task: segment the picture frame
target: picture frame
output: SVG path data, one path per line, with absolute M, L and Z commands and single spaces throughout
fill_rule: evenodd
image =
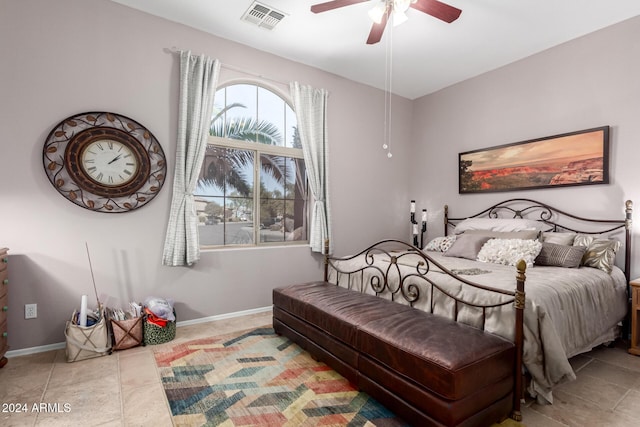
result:
M 609 184 L 609 162 L 610 126 L 602 126 L 583 130 L 459 153 L 459 194 L 472 193 L 499 192 L 584 185 Z

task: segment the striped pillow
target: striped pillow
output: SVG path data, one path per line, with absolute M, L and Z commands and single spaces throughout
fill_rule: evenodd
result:
M 553 266 L 571 268 L 576 268 L 580 266 L 586 247 L 580 246 L 574 246 L 562 245 L 553 243 L 543 242 L 541 251 L 535 260 L 534 264 L 542 266 Z

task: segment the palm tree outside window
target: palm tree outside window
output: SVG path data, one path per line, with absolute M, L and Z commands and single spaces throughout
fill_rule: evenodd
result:
M 201 247 L 276 245 L 308 242 L 308 195 L 306 169 L 297 129 L 296 115 L 288 102 L 274 91 L 253 83 L 240 83 L 222 87 L 216 91 L 209 139 L 195 195 L 199 224 L 199 238 Z

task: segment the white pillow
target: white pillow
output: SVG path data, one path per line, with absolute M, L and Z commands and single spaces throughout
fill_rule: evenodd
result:
M 483 262 L 515 266 L 518 261 L 523 259 L 528 267 L 532 267 L 535 259 L 542 249 L 542 244 L 539 240 L 509 239 L 489 239 L 482 247 L 478 253 L 477 260 Z
M 536 230 L 541 231 L 546 227 L 545 224 L 539 221 L 528 219 L 515 218 L 511 219 L 501 218 L 468 218 L 457 224 L 455 228 L 455 234 L 460 234 L 469 230 L 480 230 L 504 232 L 510 232 L 532 230 Z
M 473 234 L 480 235 L 484 235 L 490 238 L 505 239 L 537 239 L 542 232 L 535 230 L 529 230 L 509 232 L 492 231 L 480 230 L 467 230 L 462 234 L 468 235 Z
M 573 245 L 574 240 L 576 236 L 576 233 L 570 232 L 542 232 L 541 239 L 543 242 L 556 244 L 561 245 Z

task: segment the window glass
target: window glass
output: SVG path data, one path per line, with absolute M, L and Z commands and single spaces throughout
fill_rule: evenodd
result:
M 198 213 L 200 245 L 204 248 L 231 245 L 282 244 L 307 241 L 308 203 L 307 177 L 299 138 L 295 113 L 286 101 L 276 93 L 262 86 L 251 84 L 235 84 L 221 88 L 216 92 L 209 140 L 196 190 L 196 208 Z
M 225 136 L 234 139 L 256 141 L 256 137 L 254 131 L 257 118 L 257 97 L 256 86 L 241 84 L 235 85 L 225 88 L 226 92 L 226 99 L 223 107 L 226 107 L 226 113 L 225 122 L 227 127 Z
M 283 146 L 284 144 L 285 126 L 285 107 L 286 103 L 279 96 L 274 93 L 262 88 L 258 88 L 258 97 L 259 103 L 258 114 L 258 120 L 261 122 L 266 122 L 273 126 L 273 130 L 278 136 L 277 140 L 276 138 L 264 143 L 268 143 L 272 145 Z
M 279 156 L 261 155 L 261 194 L 260 199 L 261 225 L 261 241 L 291 241 L 306 240 L 307 185 L 304 160 Z M 277 170 L 278 179 L 274 179 L 274 172 L 268 173 L 269 170 Z
M 206 150 L 200 177 L 196 191 L 196 205 L 198 212 L 200 231 L 200 245 L 206 245 L 246 244 L 253 243 L 253 230 L 246 227 L 252 228 L 254 181 L 254 155 L 253 151 L 226 148 L 217 146 L 209 145 Z
M 294 110 L 286 104 L 285 109 L 285 143 L 286 147 L 301 149 L 302 148 L 297 131 L 297 121 Z

